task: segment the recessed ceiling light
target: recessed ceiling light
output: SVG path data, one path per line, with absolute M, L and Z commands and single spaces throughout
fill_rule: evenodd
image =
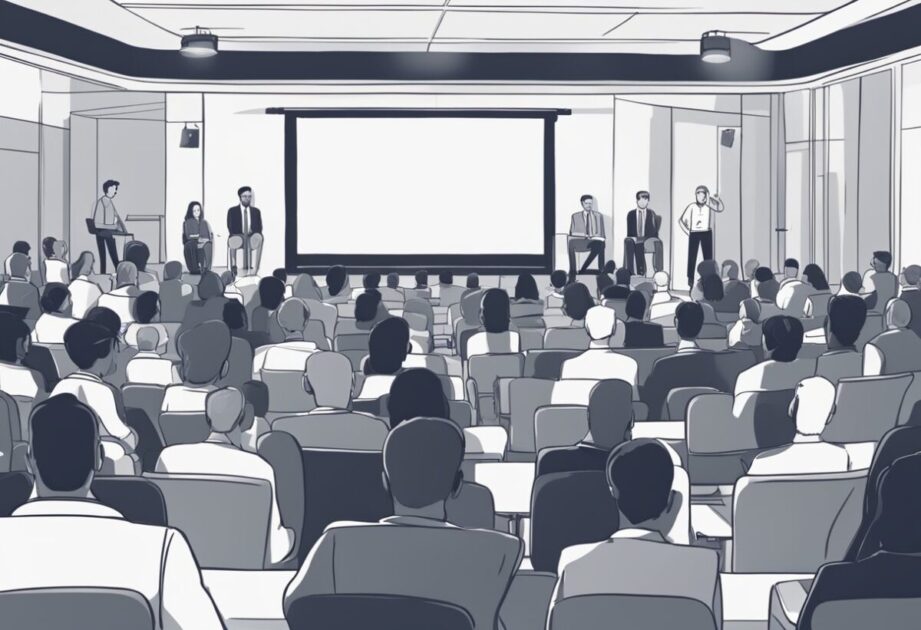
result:
M 213 56 L 218 53 L 218 37 L 209 32 L 207 29 L 196 26 L 194 33 L 182 37 L 180 52 L 183 56 L 195 58 L 204 58 Z
M 700 54 L 702 61 L 709 63 L 720 64 L 731 61 L 731 41 L 725 32 L 715 30 L 704 33 L 701 38 L 700 49 Z

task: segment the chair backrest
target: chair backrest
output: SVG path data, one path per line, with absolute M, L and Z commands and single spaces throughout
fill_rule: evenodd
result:
M 545 448 L 576 445 L 588 432 L 588 410 L 586 406 L 561 405 L 537 408 L 534 418 L 535 449 L 538 453 Z
M 367 354 L 369 347 L 369 333 L 365 332 L 357 333 L 337 334 L 334 339 L 334 348 L 337 352 L 345 350 L 363 350 Z
M 309 411 L 316 407 L 315 399 L 312 394 L 307 392 L 304 387 L 304 372 L 299 370 L 279 370 L 262 368 L 261 379 L 269 389 L 269 413 L 274 414 L 279 414 Z
M 14 471 L 0 473 L 0 517 L 8 517 L 19 507 L 25 503 L 29 498 L 33 488 L 33 478 L 29 473 L 22 471 Z
M 260 437 L 257 444 L 257 453 L 272 466 L 275 478 L 275 490 L 282 523 L 295 532 L 297 545 L 303 528 L 305 509 L 305 501 L 303 463 L 299 444 L 294 436 L 283 431 L 270 431 Z
M 135 408 L 143 410 L 154 423 L 158 432 L 160 430 L 156 420 L 159 416 L 165 392 L 165 387 L 160 385 L 138 384 L 126 384 L 121 387 L 123 402 L 126 408 Z M 160 438 L 164 438 L 161 433 Z
M 428 369 L 438 375 L 448 375 L 447 361 L 443 355 L 431 354 L 408 354 L 403 363 L 403 368 L 412 368 L 419 367 Z
M 77 366 L 73 362 L 67 353 L 63 344 L 33 344 L 33 348 L 39 346 L 47 348 L 51 356 L 55 366 L 55 372 L 58 378 L 62 379 L 78 370 Z
M 519 378 L 511 381 L 509 385 L 510 429 L 510 450 L 520 452 L 535 452 L 534 423 L 534 415 L 539 407 L 545 406 L 550 404 L 555 381 L 551 380 L 532 378 Z
M 312 595 L 292 601 L 286 611 L 286 619 L 291 630 L 340 630 L 344 628 L 382 628 L 406 630 L 474 630 L 474 622 L 469 613 L 459 606 L 434 600 L 394 595 Z
M 163 412 L 159 414 L 158 423 L 164 446 L 179 444 L 186 444 L 203 442 L 211 432 L 204 413 L 196 412 Z
M 551 350 L 544 349 L 540 350 L 528 350 L 525 354 L 525 362 L 523 372 L 523 376 L 536 378 L 558 380 L 561 376 L 562 366 L 565 361 L 581 354 L 581 350 Z
M 428 327 L 428 318 L 422 313 L 404 311 L 402 317 L 408 324 L 411 330 L 418 331 L 427 331 Z
M 881 598 L 877 599 L 856 599 L 827 601 L 819 604 L 813 611 L 811 622 L 811 630 L 862 630 L 868 628 L 883 626 L 888 630 L 912 630 L 918 627 L 918 621 L 921 616 L 921 598 Z
M 30 415 L 26 414 L 24 423 L 20 413 L 20 406 L 14 398 L 5 392 L 0 391 L 0 472 L 10 471 L 13 464 L 12 453 L 15 443 L 24 440 L 23 430 L 28 431 L 28 419 Z
M 676 348 L 672 347 L 665 347 L 661 348 L 616 348 L 617 353 L 633 358 L 637 363 L 637 383 L 644 383 L 646 379 L 649 375 L 656 361 L 660 358 L 674 354 Z
M 92 492 L 100 502 L 118 511 L 129 521 L 134 523 L 158 526 L 167 526 L 169 522 L 165 498 L 159 487 L 152 481 L 144 477 L 122 476 L 96 476 L 92 483 Z
M 446 513 L 448 521 L 458 526 L 468 529 L 495 529 L 495 504 L 492 493 L 488 487 L 471 481 L 464 481 L 458 495 L 450 498 L 446 503 Z
M 755 365 L 759 360 L 754 351 L 745 349 L 735 349 L 717 352 L 712 357 L 714 366 L 722 380 L 721 391 L 728 392 L 733 392 L 738 375 L 743 371 Z
M 517 329 L 520 336 L 520 347 L 522 351 L 536 350 L 543 348 L 543 339 L 546 329 L 542 326 L 521 326 Z
M 597 630 L 602 627 L 606 630 L 660 630 L 664 628 L 680 628 L 684 630 L 715 630 L 717 626 L 712 610 L 702 602 L 690 598 L 647 595 L 584 595 L 564 599 L 555 603 L 550 612 L 548 630 Z
M 522 376 L 524 358 L 521 353 L 510 354 L 480 355 L 469 358 L 468 371 L 470 379 L 476 384 L 477 392 L 477 410 L 480 424 L 496 424 L 498 414 L 494 404 L 496 397 L 495 389 L 497 380 L 502 377 L 511 378 Z
M 584 350 L 588 348 L 590 339 L 585 329 L 576 327 L 577 328 L 547 328 L 544 335 L 543 347 L 547 349 L 567 349 Z
M 842 560 L 861 520 L 867 470 L 850 472 L 805 475 L 745 476 L 738 480 L 734 491 L 732 520 L 733 528 L 732 571 L 740 573 L 815 573 L 822 564 Z
M 79 587 L 26 589 L 0 592 L 0 619 L 12 621 L 17 630 L 46 630 L 52 628 L 84 628 L 96 630 L 154 630 L 155 618 L 149 602 L 140 593 L 125 589 Z
M 754 447 L 766 449 L 788 444 L 792 441 L 795 434 L 795 422 L 789 415 L 789 407 L 794 395 L 794 389 L 750 393 L 745 396 L 750 396 L 749 403 L 738 419 L 751 423 L 754 437 Z
M 220 475 L 167 474 L 157 473 L 145 475 L 158 486 L 166 502 L 169 525 L 182 531 L 187 538 L 200 567 L 206 569 L 262 570 L 265 566 L 269 533 L 272 492 L 268 480 Z
M 50 393 L 59 381 L 60 379 L 57 366 L 51 352 L 48 347 L 37 344 L 31 344 L 28 352 L 22 363 L 23 365 L 39 372 L 44 377 L 46 393 Z
M 886 432 L 895 427 L 898 422 L 903 399 L 914 377 L 911 373 L 883 376 L 846 378 L 838 380 L 835 402 L 835 411 L 822 434 L 823 441 L 841 443 L 856 442 L 879 441 Z
M 619 517 L 616 503 L 612 497 L 603 471 L 579 471 L 541 475 L 535 480 L 531 500 L 531 562 L 535 570 L 556 572 L 561 553 L 567 547 L 578 544 L 603 541 L 609 537 L 619 528 Z

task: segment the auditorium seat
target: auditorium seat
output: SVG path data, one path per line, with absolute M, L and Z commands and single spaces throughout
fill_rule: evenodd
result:
M 263 368 L 260 373 L 260 380 L 265 383 L 269 390 L 269 407 L 266 418 L 270 423 L 277 418 L 308 411 L 317 407 L 313 395 L 304 389 L 304 370 L 284 370 Z
M 520 377 L 523 370 L 524 356 L 517 354 L 490 354 L 471 357 L 468 363 L 468 377 L 467 384 L 468 398 L 475 406 L 477 417 L 477 424 L 497 424 L 499 415 L 496 408 L 496 383 L 498 379 Z
M 15 620 L 16 630 L 47 630 L 53 628 L 76 628 L 140 630 L 155 630 L 155 617 L 149 602 L 139 592 L 123 589 L 73 586 L 67 587 L 25 589 L 0 592 L 0 619 Z
M 338 594 L 334 595 L 312 595 L 294 600 L 288 607 L 286 614 L 287 626 L 292 630 L 340 630 L 346 628 L 381 628 L 407 630 L 474 630 L 474 621 L 466 610 L 453 604 L 428 599 L 398 595 L 383 595 Z
M 30 344 L 29 350 L 21 364 L 35 370 L 41 374 L 45 382 L 45 389 L 46 393 L 50 393 L 58 383 L 60 379 L 57 366 L 49 348 L 38 344 Z
M 660 358 L 674 354 L 676 348 L 667 346 L 662 348 L 616 348 L 615 351 L 619 354 L 633 358 L 637 363 L 637 379 L 638 383 L 644 383 L 646 379 L 649 375 L 656 361 Z
M 845 378 L 839 380 L 837 384 L 834 411 L 822 434 L 822 440 L 826 442 L 839 443 L 864 442 L 879 441 L 886 432 L 895 427 L 898 421 L 903 398 L 914 377 L 909 373 L 895 375 Z
M 282 524 L 295 533 L 295 546 L 299 545 L 304 523 L 306 498 L 304 487 L 303 462 L 299 445 L 295 437 L 283 431 L 269 431 L 261 436 L 257 443 L 257 453 L 272 466 L 275 479 L 275 492 Z
M 598 630 L 600 620 L 611 620 L 605 627 L 618 630 L 661 630 L 665 629 L 698 630 L 715 630 L 719 627 L 711 609 L 702 602 L 687 598 L 650 595 L 584 595 L 564 599 L 555 603 L 550 611 L 548 630 Z
M 136 523 L 163 527 L 169 524 L 165 499 L 157 485 L 149 478 L 137 476 L 100 476 L 94 478 L 91 488 L 94 495 L 102 503 L 114 509 L 123 515 L 126 520 Z
M 525 362 L 522 376 L 535 378 L 557 380 L 561 378 L 562 366 L 565 361 L 582 353 L 578 350 L 560 350 L 543 349 L 525 351 Z
M 162 441 L 163 437 L 159 432 L 159 425 L 157 422 L 160 412 L 165 392 L 165 387 L 157 385 L 137 384 L 128 383 L 121 387 L 123 403 L 126 408 L 131 407 L 143 410 L 154 423 Z
M 20 415 L 20 408 L 15 398 L 0 390 L 0 472 L 5 472 L 26 469 L 28 442 L 22 437 L 23 421 Z M 28 414 L 25 421 L 25 428 L 28 428 Z
M 590 392 L 598 380 L 590 379 L 572 379 L 561 381 L 553 381 L 538 379 L 520 378 L 511 382 L 509 391 L 511 415 L 510 424 L 510 450 L 515 452 L 536 453 L 536 446 L 534 432 L 534 417 L 538 408 L 550 405 L 578 405 L 587 406 Z
M 882 626 L 889 630 L 912 630 L 918 627 L 918 621 L 921 616 L 921 598 L 889 598 L 887 599 L 859 599 L 830 601 L 819 604 L 814 610 L 811 623 L 812 630 L 862 630 Z
M 562 405 L 554 405 L 538 408 L 534 414 L 534 423 L 535 447 L 537 453 L 546 448 L 575 445 L 584 438 L 588 431 L 588 406 Z
M 581 327 L 562 327 L 560 328 L 547 328 L 544 335 L 543 348 L 548 349 L 557 349 L 586 350 L 589 346 L 590 339 L 585 329 Z
M 555 572 L 532 570 L 521 567 L 514 576 L 498 613 L 505 630 L 542 630 L 545 626 L 551 598 L 556 584 L 556 577 Z
M 196 412 L 161 412 L 158 418 L 160 433 L 163 437 L 163 445 L 168 446 L 179 444 L 186 444 L 202 442 L 210 435 L 210 428 L 204 413 Z

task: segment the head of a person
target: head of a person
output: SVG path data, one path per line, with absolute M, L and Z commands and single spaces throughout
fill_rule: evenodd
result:
M 921 282 L 921 266 L 912 264 L 905 267 L 900 275 L 900 281 L 903 286 L 908 287 L 918 287 Z
M 860 293 L 863 284 L 861 275 L 855 271 L 846 272 L 841 279 L 841 285 L 847 292 L 855 295 Z
M 476 273 L 471 273 L 467 275 L 466 282 L 466 289 L 480 289 L 479 275 Z
M 247 207 L 252 203 L 253 197 L 253 192 L 251 186 L 243 186 L 238 189 L 237 193 L 239 201 L 242 206 Z
M 334 265 L 327 271 L 326 278 L 326 282 L 327 288 L 331 296 L 337 296 L 342 290 L 345 287 L 347 278 L 347 272 L 345 267 L 341 265 Z
M 145 291 L 136 298 L 133 306 L 134 310 L 135 320 L 139 323 L 149 323 L 155 320 L 160 311 L 159 294 L 153 291 Z
M 562 309 L 565 315 L 576 321 L 582 321 L 590 308 L 595 305 L 591 294 L 588 288 L 582 283 L 577 282 L 569 285 L 564 289 Z
M 428 286 L 428 272 L 425 270 L 419 270 L 414 273 L 415 282 L 417 287 L 423 288 Z
M 28 281 L 31 277 L 31 261 L 28 255 L 20 253 L 12 253 L 6 260 L 6 272 L 11 278 Z
M 336 352 L 314 352 L 307 357 L 304 376 L 304 385 L 307 392 L 313 394 L 317 407 L 330 407 L 336 409 L 345 409 L 349 407 L 354 377 L 350 360 L 346 356 Z
M 760 262 L 756 259 L 748 259 L 744 264 L 744 268 L 743 268 L 746 280 L 750 280 L 754 279 L 754 275 L 757 269 L 761 267 Z
M 71 277 L 75 278 L 86 275 L 87 276 L 93 273 L 93 269 L 95 261 L 94 255 L 88 251 L 82 251 L 71 266 Z
M 739 280 L 739 266 L 733 259 L 725 259 L 721 266 L 721 274 L 723 279 L 730 280 Z
M 272 276 L 280 280 L 284 283 L 288 282 L 287 281 L 287 271 L 283 268 L 277 268 L 272 271 Z
M 137 331 L 136 337 L 137 341 L 137 346 L 140 351 L 151 352 L 156 350 L 159 345 L 160 339 L 159 333 L 156 327 L 152 326 L 141 326 Z
M 636 200 L 637 208 L 641 209 L 645 209 L 648 205 L 650 200 L 650 195 L 648 191 L 642 190 L 636 193 Z
M 883 250 L 873 251 L 873 257 L 871 263 L 873 269 L 878 272 L 888 271 L 892 263 L 892 255 L 890 252 Z
M 552 287 L 558 292 L 566 286 L 568 276 L 565 270 L 557 269 L 552 272 L 550 276 L 550 282 Z
M 292 284 L 292 296 L 297 298 L 319 300 L 321 299 L 321 294 L 313 277 L 310 274 L 302 273 L 296 276 Z
M 222 272 L 219 276 L 223 287 L 227 287 L 233 285 L 236 279 L 236 274 L 231 269 L 227 269 Z
M 31 248 L 30 244 L 26 241 L 16 241 L 13 246 L 12 253 L 16 253 L 23 254 L 26 256 L 30 255 Z
M 394 429 L 401 423 L 415 417 L 449 418 L 449 404 L 441 382 L 436 374 L 426 368 L 411 368 L 398 374 L 393 381 L 387 401 L 388 412 L 391 428 Z
M 52 254 L 54 258 L 61 260 L 66 254 L 68 250 L 67 242 L 61 239 L 56 239 L 52 246 Z
M 444 285 L 452 285 L 454 281 L 454 277 L 453 272 L 449 271 L 443 271 L 439 273 L 439 284 Z
M 708 302 L 720 302 L 724 297 L 724 287 L 721 278 L 716 275 L 708 275 L 701 278 L 701 287 L 703 294 L 703 299 Z
M 530 273 L 523 273 L 518 276 L 515 288 L 514 299 L 519 300 L 525 299 L 528 300 L 540 300 L 540 295 L 536 280 Z
M 497 288 L 493 288 L 485 291 L 482 296 L 480 314 L 484 328 L 487 332 L 496 333 L 501 333 L 509 330 L 510 320 L 510 304 L 508 296 L 505 290 Z
M 90 309 L 84 316 L 83 320 L 94 322 L 103 326 L 109 330 L 117 337 L 121 329 L 121 320 L 118 314 L 114 311 L 106 307 L 101 307 L 97 306 Z
M 631 279 L 631 275 L 629 269 L 623 267 L 616 270 L 615 275 L 615 283 L 616 285 L 629 287 Z
M 102 185 L 102 190 L 104 195 L 110 198 L 114 198 L 118 192 L 118 187 L 120 186 L 120 182 L 110 179 L 105 181 Z
M 796 425 L 796 432 L 801 435 L 812 436 L 817 436 L 821 434 L 835 410 L 836 386 L 824 377 L 817 376 L 802 380 L 796 386 L 794 396 L 790 406 L 790 415 L 794 418 Z
M 709 190 L 707 186 L 701 185 L 695 189 L 695 199 L 698 204 L 705 204 L 709 198 Z
M 876 534 L 883 550 L 891 553 L 908 554 L 921 554 L 921 494 L 917 490 L 917 481 L 921 474 L 921 452 L 896 459 L 882 474 L 877 485 L 877 509 L 869 529 Z
M 378 291 L 374 290 L 369 292 L 363 293 L 356 298 L 354 310 L 354 315 L 357 322 L 373 322 L 378 315 L 381 302 L 381 295 Z
M 617 268 L 616 264 L 614 260 L 607 260 L 604 265 L 603 269 L 603 273 L 607 275 L 611 275 L 615 273 Z
M 381 277 L 380 273 L 376 272 L 371 272 L 364 275 L 362 279 L 362 285 L 365 290 L 374 289 L 378 289 L 380 285 Z
M 395 289 L 399 288 L 400 278 L 399 274 L 395 272 L 387 273 L 386 280 L 386 284 L 388 288 Z
M 715 275 L 719 277 L 720 271 L 719 263 L 714 260 L 703 260 L 696 266 L 697 274 L 701 279 L 711 275 Z
M 580 203 L 584 211 L 592 211 L 594 208 L 594 197 L 589 194 L 583 194 L 580 198 Z
M 886 307 L 886 325 L 889 330 L 903 329 L 908 328 L 911 321 L 911 309 L 906 301 L 899 299 L 894 299 L 889 301 Z
M 196 201 L 191 201 L 187 207 L 187 211 L 185 215 L 185 220 L 192 219 L 200 220 L 204 218 L 202 206 L 200 202 Z
M 784 262 L 784 273 L 785 277 L 790 278 L 794 278 L 798 277 L 800 265 L 798 260 L 794 258 L 787 258 Z
M 587 333 L 592 341 L 601 341 L 609 339 L 616 331 L 617 323 L 617 319 L 615 310 L 606 306 L 594 306 L 587 311 L 585 318 L 585 328 Z
M 278 309 L 284 299 L 285 290 L 284 283 L 274 277 L 269 276 L 261 279 L 258 286 L 261 306 L 271 311 Z
M 80 370 L 87 371 L 103 377 L 110 375 L 116 370 L 117 340 L 116 332 L 98 322 L 84 320 L 73 323 L 64 333 L 64 345 L 69 358 Z
M 164 277 L 164 281 L 172 281 L 181 279 L 182 273 L 182 264 L 178 261 L 168 261 L 164 266 L 163 273 Z
M 231 341 L 231 336 L 227 325 L 220 321 L 210 320 L 201 323 L 182 333 L 177 340 L 177 347 L 181 361 L 180 370 L 183 381 L 188 385 L 199 386 L 212 384 L 227 373 Z
M 642 292 L 636 290 L 630 292 L 628 295 L 625 306 L 625 312 L 628 318 L 634 320 L 644 320 L 646 309 L 646 298 Z
M 56 282 L 52 282 L 45 285 L 42 294 L 40 302 L 41 309 L 43 313 L 58 314 L 68 314 L 70 307 L 70 293 L 66 284 Z
M 642 438 L 621 443 L 612 450 L 608 457 L 606 468 L 608 484 L 621 516 L 621 528 L 625 525 L 663 531 L 668 530 L 679 500 L 672 488 L 674 477 L 674 465 L 666 447 L 654 439 Z
M 238 300 L 228 300 L 224 305 L 222 312 L 222 319 L 230 331 L 244 331 L 248 329 L 248 319 L 245 307 Z
M 659 271 L 654 274 L 653 279 L 655 286 L 656 292 L 667 292 L 669 287 L 670 278 L 668 273 L 664 271 Z
M 440 417 L 415 416 L 392 429 L 385 442 L 383 450 L 384 484 L 392 496 L 396 515 L 423 514 L 444 519 L 444 504 L 449 498 L 458 495 L 462 487 L 463 475 L 460 469 L 464 455 L 465 445 L 463 433 L 455 423 Z
M 98 419 L 93 410 L 69 393 L 56 395 L 33 406 L 29 419 L 31 438 L 28 453 L 30 469 L 35 478 L 35 489 L 39 498 L 87 498 L 90 493 L 90 486 L 96 473 L 101 470 L 103 462 L 103 451 L 98 429 Z
M 842 295 L 829 300 L 825 322 L 825 330 L 829 348 L 853 347 L 859 337 L 865 323 L 868 309 L 865 301 L 858 296 Z
M 683 302 L 676 307 L 674 319 L 677 334 L 681 340 L 695 340 L 701 332 L 704 321 L 704 311 L 700 304 L 693 302 Z
M 791 362 L 796 359 L 803 343 L 804 331 L 803 326 L 799 319 L 783 315 L 777 315 L 767 319 L 763 324 L 762 329 L 765 347 L 771 354 L 771 360 L 785 362 Z
M 772 291 L 772 284 L 776 282 L 772 271 L 766 267 L 759 267 L 755 272 L 753 282 L 753 286 L 758 297 L 772 301 L 776 295 L 776 291 Z
M 150 256 L 150 252 L 147 244 L 141 241 L 132 241 L 125 246 L 125 260 L 132 262 L 140 272 L 145 272 L 148 261 Z
M 810 263 L 805 266 L 802 274 L 804 281 L 817 291 L 828 291 L 830 287 L 824 272 L 820 266 L 814 263 Z
M 246 401 L 242 392 L 238 389 L 231 387 L 226 387 L 209 392 L 206 397 L 205 410 L 206 419 L 212 432 L 219 434 L 232 434 L 238 429 L 243 418 Z
M 394 374 L 400 370 L 410 348 L 410 331 L 408 323 L 404 319 L 397 317 L 387 317 L 375 325 L 369 337 L 369 353 L 367 361 L 373 374 Z
M 268 412 L 270 399 L 268 385 L 262 381 L 250 380 L 243 383 L 241 390 L 245 398 L 247 404 L 252 405 L 254 416 L 264 418 Z
M 27 354 L 30 342 L 30 330 L 27 324 L 20 318 L 10 313 L 0 313 L 0 361 L 8 363 L 19 363 Z
M 634 417 L 632 405 L 632 386 L 625 381 L 617 379 L 604 379 L 593 386 L 589 395 L 588 410 L 588 423 L 591 442 L 597 446 L 609 450 L 631 438 Z
M 756 323 L 760 323 L 761 310 L 760 305 L 755 299 L 747 298 L 740 302 L 740 306 L 739 315 L 740 319 L 746 319 Z
M 43 255 L 47 258 L 53 257 L 54 253 L 54 244 L 56 240 L 55 237 L 49 236 L 43 239 L 41 244 Z
M 223 296 L 225 288 L 224 284 L 219 275 L 211 271 L 207 271 L 202 273 L 197 287 L 199 299 L 204 301 Z
M 280 306 L 277 310 L 275 315 L 278 323 L 282 330 L 288 335 L 300 333 L 302 334 L 306 326 L 310 316 L 310 311 L 307 305 L 300 298 L 287 298 Z
M 138 268 L 133 262 L 126 260 L 119 262 L 116 271 L 116 287 L 120 288 L 128 286 L 138 286 Z

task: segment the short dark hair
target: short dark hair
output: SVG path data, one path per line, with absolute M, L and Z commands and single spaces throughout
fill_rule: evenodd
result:
M 614 448 L 609 455 L 606 468 L 608 484 L 616 498 L 619 511 L 633 524 L 641 523 L 661 516 L 668 507 L 674 476 L 674 464 L 666 448 L 655 439 L 641 438 L 622 443 Z
M 103 182 L 102 187 L 103 193 L 107 193 L 109 189 L 114 186 L 116 187 L 120 186 L 120 181 L 110 179 Z
M 400 370 L 407 354 L 410 340 L 410 331 L 408 323 L 404 319 L 397 317 L 387 317 L 374 326 L 369 337 L 369 349 L 368 358 L 365 365 L 365 372 L 372 374 L 394 374 Z
M 252 192 L 252 188 L 249 186 L 243 186 L 239 188 L 238 187 L 237 194 L 239 198 L 243 193 L 248 192 Z
M 867 315 L 867 304 L 863 298 L 851 295 L 834 296 L 829 302 L 827 308 L 827 326 L 832 335 L 842 344 L 846 346 L 853 346 L 859 337 L 865 323 Z
M 423 287 L 428 286 L 428 274 L 427 270 L 417 270 L 414 275 L 415 281 L 417 285 Z
M 341 265 L 335 265 L 330 267 L 326 275 L 326 283 L 330 296 L 337 296 L 345 285 L 347 278 L 347 272 L 345 267 Z
M 180 334 L 177 340 L 177 347 L 182 363 L 182 378 L 185 383 L 195 385 L 201 385 L 213 382 L 219 377 L 229 356 L 232 341 L 229 329 L 222 321 L 214 320 L 207 320 L 196 325 Z
M 702 306 L 695 302 L 683 302 L 677 306 L 675 311 L 676 331 L 681 339 L 696 339 L 701 332 L 704 321 L 704 314 Z
M 884 264 L 887 269 L 891 266 L 892 260 L 892 254 L 888 251 L 883 250 L 873 251 L 873 257 L 877 260 Z
M 368 289 L 376 289 L 380 286 L 381 277 L 380 273 L 376 272 L 371 272 L 364 275 L 362 280 L 363 288 Z
M 222 313 L 222 319 L 230 330 L 246 330 L 248 326 L 248 319 L 245 307 L 237 300 L 232 299 L 227 301 L 224 305 Z
M 391 428 L 395 429 L 400 423 L 415 417 L 428 417 L 449 419 L 449 404 L 441 382 L 436 374 L 426 368 L 411 368 L 398 374 L 391 385 L 390 392 L 387 401 L 388 412 Z
M 400 278 L 398 273 L 394 272 L 387 273 L 386 279 L 387 287 L 396 289 L 399 286 Z
M 42 248 L 43 254 L 47 257 L 53 256 L 53 248 L 56 241 L 55 237 L 49 236 L 42 239 Z
M 556 289 L 561 289 L 565 287 L 567 282 L 568 277 L 567 272 L 563 270 L 557 269 L 552 272 L 550 276 L 550 281 L 552 286 Z
M 794 258 L 787 258 L 784 262 L 784 268 L 790 268 L 799 269 L 800 265 L 798 260 Z
M 721 278 L 715 275 L 706 275 L 700 279 L 700 283 L 704 299 L 708 301 L 718 302 L 724 298 L 724 287 Z
M 206 271 L 201 274 L 199 282 L 197 287 L 198 295 L 201 300 L 206 300 L 223 295 L 225 288 L 224 283 L 220 276 L 212 271 Z
M 50 282 L 44 287 L 40 302 L 41 309 L 43 313 L 57 313 L 69 295 L 69 291 L 67 285 L 57 282 Z
M 583 194 L 580 198 L 580 203 L 581 203 L 588 199 L 592 199 L 594 197 L 590 194 Z
M 826 291 L 830 289 L 827 279 L 824 272 L 820 266 L 814 263 L 810 263 L 805 266 L 802 273 L 803 276 L 810 285 L 817 290 Z
M 392 497 L 401 504 L 413 508 L 419 508 L 446 500 L 459 485 L 462 479 L 460 468 L 464 455 L 464 437 L 459 427 L 450 421 L 439 417 L 416 417 L 401 424 L 389 432 L 383 448 L 384 469 Z
M 114 311 L 106 307 L 97 306 L 90 309 L 84 316 L 84 321 L 88 321 L 96 323 L 106 328 L 116 337 L 120 334 L 121 326 L 121 320 L 119 315 Z
M 591 294 L 587 287 L 582 283 L 576 282 L 565 287 L 563 294 L 563 310 L 566 315 L 574 320 L 584 320 L 587 312 L 591 307 L 595 305 Z
M 138 271 L 142 272 L 146 271 L 146 266 L 149 260 L 150 254 L 149 248 L 145 242 L 134 240 L 125 245 L 124 254 L 125 260 L 134 263 Z
M 646 304 L 646 298 L 640 291 L 634 290 L 628 294 L 625 305 L 625 310 L 626 314 L 629 318 L 642 320 L 645 316 Z
M 540 300 L 540 295 L 536 280 L 530 273 L 523 273 L 518 276 L 515 288 L 514 297 L 517 300 L 521 299 Z
M 476 273 L 471 273 L 467 275 L 466 282 L 466 287 L 469 289 L 478 289 L 480 285 L 479 284 L 479 275 Z
M 64 335 L 64 345 L 68 356 L 75 365 L 82 370 L 89 369 L 100 359 L 108 357 L 114 349 L 116 341 L 116 335 L 113 331 L 101 324 L 93 321 L 82 320 L 74 323 L 66 331 Z
M 617 269 L 615 273 L 615 284 L 623 286 L 629 286 L 631 278 L 631 274 L 629 269 L 622 267 Z
M 15 363 L 18 358 L 18 346 L 21 341 L 30 337 L 30 330 L 27 324 L 19 317 L 10 313 L 4 312 L 0 314 L 0 361 L 11 363 Z
M 484 327 L 487 332 L 496 333 L 505 332 L 509 330 L 510 320 L 510 304 L 508 295 L 505 290 L 497 288 L 491 288 L 484 292 L 481 299 L 481 313 Z
M 28 256 L 30 252 L 31 248 L 30 244 L 28 242 L 19 240 L 15 242 L 12 249 L 13 253 L 20 253 Z
M 767 319 L 762 325 L 763 335 L 766 349 L 771 353 L 771 358 L 776 361 L 791 362 L 796 359 L 803 343 L 804 331 L 802 323 L 797 318 L 781 315 L 777 315 Z
M 860 274 L 854 270 L 843 274 L 841 281 L 842 286 L 848 291 L 852 293 L 858 293 L 862 287 L 863 282 Z
M 603 273 L 608 274 L 613 274 L 618 269 L 614 260 L 609 260 L 605 262 L 603 269 Z
M 638 201 L 639 199 L 644 198 L 649 199 L 650 195 L 649 191 L 641 190 L 636 193 L 636 200 Z
M 272 271 L 272 276 L 280 280 L 284 283 L 288 282 L 287 281 L 287 272 L 285 268 L 277 268 Z
M 270 398 L 270 392 L 267 384 L 261 381 L 250 380 L 243 383 L 241 389 L 243 395 L 246 402 L 252 406 L 255 416 L 259 417 L 263 417 L 268 413 Z
M 134 313 L 136 321 L 143 324 L 150 323 L 159 311 L 159 296 L 157 292 L 151 291 L 145 291 L 136 298 L 134 304 Z
M 285 289 L 284 283 L 273 276 L 261 278 L 258 286 L 258 290 L 260 298 L 260 305 L 268 310 L 273 311 L 279 307 L 284 299 Z
M 762 266 L 756 269 L 754 275 L 754 279 L 759 282 L 765 282 L 770 280 L 774 278 L 773 272 L 767 267 Z
M 354 309 L 354 314 L 356 322 L 369 322 L 374 320 L 377 315 L 379 306 L 381 302 L 381 295 L 377 290 L 361 293 L 356 299 Z
M 32 457 L 42 483 L 52 491 L 69 492 L 77 490 L 84 486 L 94 473 L 99 444 L 98 419 L 92 409 L 80 401 L 72 394 L 67 393 L 54 396 L 35 405 L 30 415 L 31 443 Z
M 439 283 L 442 284 L 449 285 L 453 284 L 454 280 L 454 276 L 453 272 L 449 271 L 443 271 L 439 273 Z

